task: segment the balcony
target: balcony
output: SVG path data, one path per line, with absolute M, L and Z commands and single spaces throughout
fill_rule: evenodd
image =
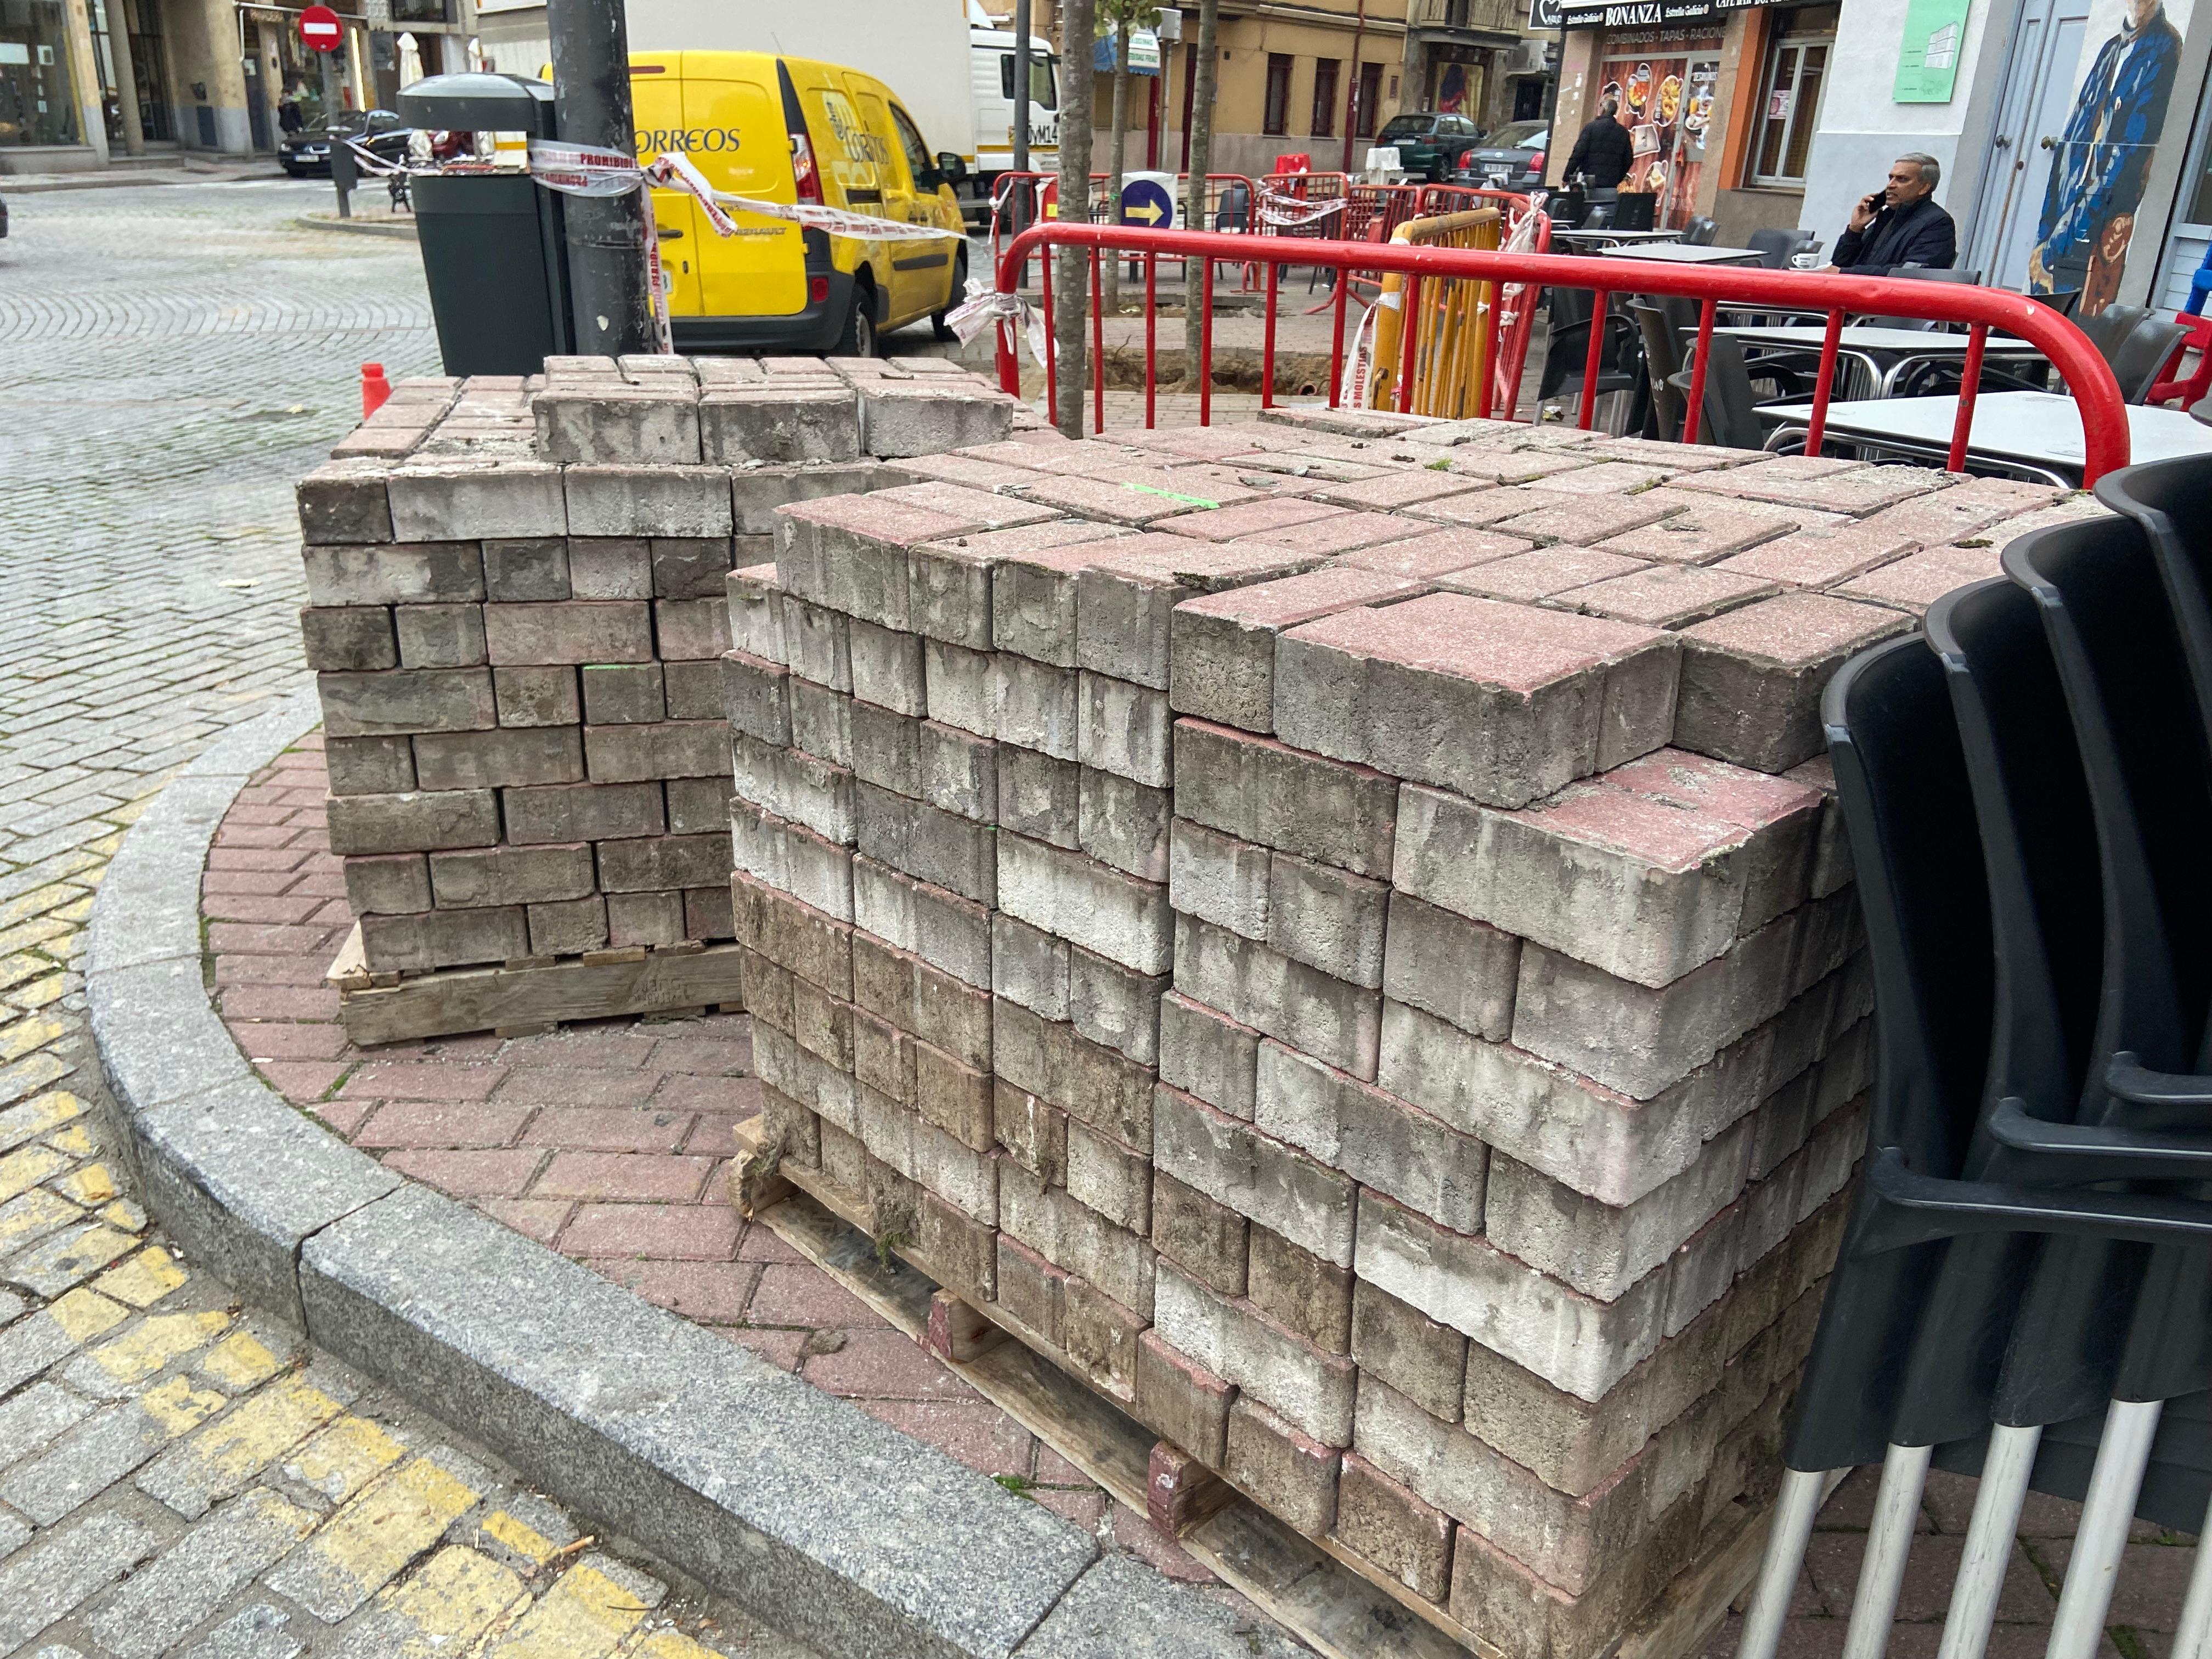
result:
M 1501 40 L 1517 39 L 1524 31 L 1527 7 L 1512 0 L 1409 0 L 1408 27 L 1424 35 L 1474 44 L 1498 44 Z

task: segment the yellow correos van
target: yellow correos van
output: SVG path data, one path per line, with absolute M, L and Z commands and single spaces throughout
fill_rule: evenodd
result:
M 636 155 L 643 162 L 665 151 L 682 151 L 720 191 L 783 204 L 810 201 L 901 222 L 932 225 L 956 233 L 957 239 L 884 240 L 831 234 L 775 218 L 733 211 L 738 234 L 717 237 L 686 192 L 655 190 L 651 195 L 678 350 L 781 350 L 874 356 L 879 333 L 927 316 L 942 321 L 965 290 L 968 242 L 951 184 L 966 175 L 959 156 L 931 155 L 914 120 L 886 85 L 857 71 L 813 61 L 753 52 L 688 52 L 631 57 Z

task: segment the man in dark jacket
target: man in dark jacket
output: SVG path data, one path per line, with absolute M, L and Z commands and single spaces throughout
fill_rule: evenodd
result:
M 1587 199 L 1593 203 L 1615 201 L 1619 186 L 1632 164 L 1632 135 L 1617 119 L 1618 101 L 1609 98 L 1601 102 L 1598 114 L 1581 131 L 1567 161 L 1562 179 L 1570 182 L 1579 175 L 1588 187 Z
M 1885 188 L 1862 199 L 1856 206 L 1826 270 L 1879 276 L 1906 264 L 1929 269 L 1950 269 L 1957 262 L 1956 228 L 1951 216 L 1931 198 L 1941 177 L 1940 165 L 1933 157 L 1916 153 L 1899 157 L 1892 166 Z

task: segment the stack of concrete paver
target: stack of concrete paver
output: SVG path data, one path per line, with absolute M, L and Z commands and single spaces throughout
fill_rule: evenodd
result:
M 2018 529 L 2093 507 L 2035 486 L 1474 422 L 1376 432 L 1370 417 L 1322 416 L 1071 445 L 1044 433 L 900 465 L 908 484 L 782 508 L 774 559 L 731 574 L 734 894 L 770 1154 L 829 1192 L 883 1241 L 1290 1523 L 1515 1659 L 1598 1655 L 1673 1578 L 1741 1532 L 1770 1489 L 1779 1427 L 1836 1243 L 1871 1073 L 1870 996 L 1816 714 L 1820 686 L 1850 651 L 1906 628 L 1935 592 L 1984 573 Z
M 543 379 L 409 381 L 299 488 L 309 603 L 301 617 L 309 665 L 318 670 L 331 765 L 331 829 L 372 974 L 546 960 L 611 947 L 665 946 L 729 938 L 728 745 L 715 660 L 728 647 L 724 586 L 730 569 L 770 556 L 774 508 L 794 501 L 873 489 L 886 458 L 1005 438 L 1018 406 L 950 362 L 646 359 L 552 359 Z

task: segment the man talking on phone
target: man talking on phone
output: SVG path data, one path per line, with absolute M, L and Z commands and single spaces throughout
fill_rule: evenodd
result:
M 1906 264 L 1929 269 L 1949 269 L 1956 264 L 1956 228 L 1949 214 L 1932 199 L 1942 173 L 1939 162 L 1930 156 L 1915 152 L 1893 161 L 1884 188 L 1859 200 L 1834 251 L 1834 261 L 1824 270 L 1880 277 Z

